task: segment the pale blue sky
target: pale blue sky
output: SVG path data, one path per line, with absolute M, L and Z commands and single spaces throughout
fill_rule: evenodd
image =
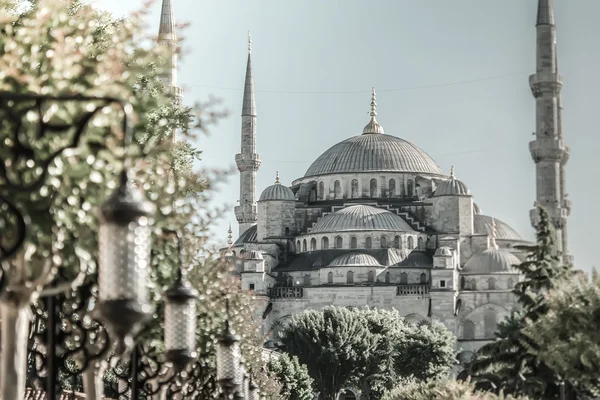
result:
M 264 160 L 258 174 L 257 193 L 273 182 L 277 169 L 285 185 L 303 175 L 313 160 L 333 144 L 360 133 L 368 120 L 370 87 L 377 87 L 379 120 L 386 132 L 413 142 L 431 155 L 445 171 L 454 164 L 457 176 L 467 184 L 484 213 L 506 221 L 526 238 L 534 238 L 528 215 L 535 199 L 534 165 L 527 148 L 534 129 L 534 101 L 528 88 L 528 76 L 535 70 L 535 28 L 536 0 L 375 0 L 219 0 L 174 0 L 176 20 L 192 24 L 185 30 L 184 56 L 179 69 L 179 81 L 185 92 L 185 103 L 204 101 L 211 95 L 221 99 L 231 115 L 197 143 L 204 152 L 203 168 L 233 168 L 240 141 L 240 117 L 248 30 L 253 34 L 253 64 L 258 114 L 258 151 Z M 573 204 L 569 230 L 570 246 L 578 268 L 588 270 L 594 265 L 595 231 L 600 224 L 600 216 L 594 206 L 600 194 L 597 180 L 600 139 L 596 117 L 599 113 L 600 68 L 600 2 L 596 0 L 555 0 L 555 8 L 558 31 L 559 68 L 563 77 L 564 135 L 572 150 L 567 172 L 567 188 Z M 234 173 L 215 196 L 214 205 L 236 205 L 239 177 Z M 121 16 L 138 7 L 142 1 L 96 0 L 97 4 Z M 215 239 L 225 243 L 228 222 L 238 229 L 232 211 L 214 227 Z M 161 4 L 155 1 L 151 29 L 157 29 Z

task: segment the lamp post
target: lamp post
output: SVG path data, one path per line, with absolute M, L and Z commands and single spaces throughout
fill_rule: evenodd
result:
M 239 365 L 241 360 L 240 343 L 240 339 L 231 329 L 229 321 L 229 301 L 227 298 L 226 303 L 227 317 L 222 334 L 218 341 L 216 349 L 217 377 L 217 381 L 224 395 L 224 399 L 228 399 L 238 391 L 242 384 L 242 382 Z

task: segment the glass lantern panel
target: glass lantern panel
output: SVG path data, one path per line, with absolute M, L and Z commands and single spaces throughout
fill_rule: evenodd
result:
M 165 342 L 166 350 L 180 350 L 187 349 L 194 352 L 196 345 L 196 303 L 194 298 L 184 303 L 171 303 L 167 302 L 165 309 Z
M 137 222 L 133 222 L 126 226 L 113 223 L 102 223 L 99 229 L 99 297 L 100 301 L 127 299 L 137 300 L 141 304 L 148 304 L 147 280 L 150 258 L 151 242 L 150 237 L 151 231 L 146 217 L 140 217 Z
M 241 356 L 239 344 L 240 343 L 236 342 L 231 346 L 226 346 L 219 342 L 216 348 L 217 368 L 217 380 L 226 380 L 230 379 L 234 381 L 234 383 L 240 384 L 242 380 L 239 380 L 239 367 Z

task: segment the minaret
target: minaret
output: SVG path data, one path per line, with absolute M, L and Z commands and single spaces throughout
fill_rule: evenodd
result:
M 171 68 L 164 78 L 165 85 L 169 87 L 178 102 L 182 100 L 182 90 L 177 85 L 177 69 L 178 61 L 177 50 L 178 42 L 176 32 L 173 8 L 173 0 L 162 0 L 162 7 L 161 14 L 158 37 L 158 43 L 169 47 L 171 54 Z
M 568 160 L 570 150 L 563 139 L 561 118 L 562 108 L 561 94 L 562 84 L 562 78 L 558 73 L 556 41 L 556 31 L 552 0 L 538 0 L 538 10 L 536 27 L 537 37 L 536 73 L 530 76 L 530 85 L 532 93 L 536 101 L 536 139 L 529 144 L 531 154 L 536 166 L 536 205 L 542 206 L 547 210 L 556 229 L 556 245 L 563 255 L 565 261 L 572 261 L 569 256 L 567 236 L 567 219 L 570 213 L 570 202 L 566 197 L 566 189 L 565 166 Z M 537 209 L 533 209 L 530 213 L 532 225 L 536 227 L 538 219 Z
M 237 166 L 240 173 L 240 196 L 239 205 L 235 207 L 235 212 L 236 218 L 239 224 L 239 233 L 240 235 L 257 222 L 256 184 L 256 175 L 261 163 L 261 158 L 256 152 L 256 110 L 251 62 L 251 39 L 249 34 L 248 39 L 248 54 L 242 110 L 241 152 L 235 156 Z

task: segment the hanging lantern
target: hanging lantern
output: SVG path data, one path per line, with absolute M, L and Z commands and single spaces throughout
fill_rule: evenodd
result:
M 126 171 L 122 171 L 120 179 L 120 186 L 101 207 L 101 221 L 99 229 L 99 302 L 97 306 L 98 317 L 106 326 L 117 345 L 117 352 L 121 352 L 134 344 L 133 338 L 142 328 L 145 321 L 151 316 L 152 308 L 148 298 L 148 277 L 150 261 L 152 216 L 154 209 L 153 204 L 145 200 L 143 193 L 130 182 Z
M 250 399 L 249 398 L 249 389 L 250 377 L 244 365 L 242 365 L 243 376 L 242 387 L 240 391 L 241 396 L 246 400 Z
M 236 392 L 241 386 L 242 382 L 240 374 L 240 365 L 241 355 L 239 337 L 230 329 L 229 319 L 226 318 L 224 330 L 218 341 L 216 349 L 217 380 L 223 392 L 227 396 Z M 229 310 L 229 302 L 227 299 L 227 315 Z
M 174 283 L 166 292 L 165 321 L 165 336 L 166 360 L 172 363 L 176 371 L 182 371 L 196 358 L 196 333 L 197 323 L 196 310 L 197 292 L 186 279 L 180 266 L 178 270 L 177 278 Z
M 249 391 L 248 400 L 260 400 L 260 397 L 259 388 L 254 382 L 251 378 L 249 384 Z

